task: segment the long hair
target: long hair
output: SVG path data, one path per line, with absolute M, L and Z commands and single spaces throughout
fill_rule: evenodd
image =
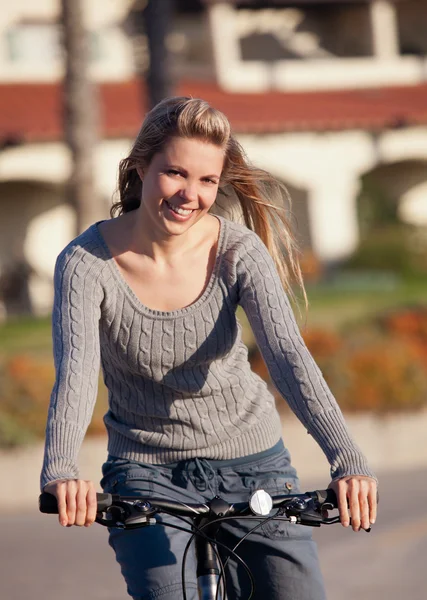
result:
M 266 246 L 273 259 L 285 290 L 291 297 L 295 298 L 292 288 L 293 281 L 300 287 L 307 307 L 307 299 L 298 258 L 298 248 L 290 226 L 291 200 L 285 187 L 269 173 L 250 164 L 243 149 L 232 133 L 229 121 L 223 113 L 212 107 L 204 100 L 187 97 L 173 97 L 161 101 L 147 115 L 128 156 L 119 162 L 119 201 L 113 204 L 110 212 L 112 216 L 129 212 L 138 208 L 141 202 L 142 182 L 137 172 L 138 168 L 146 168 L 155 154 L 161 151 L 171 137 L 198 138 L 224 149 L 225 157 L 218 193 L 212 212 L 223 210 L 231 214 L 226 205 L 231 191 L 238 202 L 238 213 L 246 226 L 257 233 Z

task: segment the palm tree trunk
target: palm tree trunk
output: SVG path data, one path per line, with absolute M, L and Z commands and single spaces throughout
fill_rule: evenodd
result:
M 167 47 L 166 40 L 172 17 L 172 0 L 149 0 L 144 12 L 145 26 L 148 42 L 150 59 L 149 68 L 147 76 L 148 94 L 150 107 L 154 106 L 164 98 L 171 95 L 172 87 L 171 82 L 169 58 L 169 53 Z
M 63 35 L 63 45 L 65 52 L 65 66 L 63 108 L 63 118 L 65 139 L 71 154 L 71 171 L 67 188 L 67 194 L 68 200 L 75 210 L 76 216 L 76 228 L 77 234 L 102 216 L 104 212 L 100 196 L 96 191 L 94 176 L 94 161 L 98 135 L 97 117 L 99 113 L 96 92 L 88 74 L 89 56 L 89 43 L 88 34 L 84 26 L 82 4 L 82 0 L 61 0 Z

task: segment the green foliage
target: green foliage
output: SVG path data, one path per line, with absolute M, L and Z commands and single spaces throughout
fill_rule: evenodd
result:
M 0 355 L 3 353 L 7 355 L 16 352 L 35 353 L 38 357 L 40 354 L 52 356 L 51 318 L 15 317 L 8 320 L 0 325 Z
M 344 269 L 380 271 L 394 273 L 406 278 L 427 275 L 427 232 L 419 228 L 400 225 L 380 228 L 373 230 L 362 239 L 357 250 L 343 265 Z
M 29 445 L 37 440 L 37 436 L 34 431 L 33 432 L 29 426 L 22 426 L 22 423 L 17 422 L 12 415 L 7 414 L 6 412 L 0 411 L 0 448 L 5 449 L 10 449 Z
M 399 225 L 400 223 L 397 210 L 398 204 L 384 189 L 382 185 L 371 176 L 368 175 L 362 178 L 362 184 L 360 193 L 357 200 L 359 222 L 361 230 L 361 234 L 362 238 L 371 232 L 384 227 Z
M 381 168 L 361 178 L 361 188 L 357 201 L 358 217 L 361 241 L 357 250 L 344 266 L 353 269 L 364 269 L 388 271 L 404 277 L 422 276 L 427 274 L 427 227 L 411 226 L 402 222 L 398 213 L 400 191 L 393 186 L 391 176 L 394 174 Z

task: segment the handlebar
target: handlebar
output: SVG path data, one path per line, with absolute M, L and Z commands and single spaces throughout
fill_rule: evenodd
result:
M 167 499 L 155 498 L 148 499 L 149 504 L 158 508 L 173 512 L 182 516 L 190 516 L 201 515 L 209 513 L 211 509 L 209 504 L 193 503 L 183 503 Z M 279 507 L 282 503 L 287 502 L 291 499 L 312 499 L 317 501 L 321 505 L 328 504 L 330 509 L 337 508 L 337 501 L 335 493 L 331 488 L 324 490 L 317 490 L 303 494 L 291 495 L 287 494 L 272 497 L 273 504 L 273 508 Z M 146 500 L 141 498 L 121 496 L 107 493 L 97 493 L 97 513 L 104 512 L 116 503 L 122 501 L 131 503 L 136 501 L 140 502 Z M 58 514 L 57 498 L 48 492 L 43 492 L 39 498 L 39 511 L 46 514 Z M 243 514 L 244 510 L 249 508 L 249 503 L 236 503 L 229 506 L 227 514 Z
M 185 522 L 186 526 L 171 522 L 166 519 L 161 521 L 162 525 L 185 531 L 190 535 L 182 557 L 182 581 L 183 597 L 187 599 L 186 590 L 185 567 L 188 550 L 194 539 L 196 546 L 198 584 L 201 598 L 219 598 L 221 589 L 225 593 L 227 575 L 225 567 L 232 556 L 245 570 L 250 580 L 251 590 L 249 598 L 252 598 L 255 584 L 251 570 L 236 550 L 247 537 L 267 522 L 274 520 L 284 520 L 295 524 L 318 527 L 324 524 L 339 523 L 340 517 L 336 515 L 329 518 L 328 511 L 337 508 L 337 498 L 332 488 L 299 494 L 291 494 L 271 496 L 263 490 L 256 490 L 251 496 L 248 502 L 229 503 L 217 496 L 205 503 L 185 503 L 164 498 L 128 496 L 104 493 L 97 493 L 97 509 L 96 522 L 107 527 L 129 530 L 154 525 L 159 521 L 154 517 L 160 513 L 176 517 Z M 218 540 L 216 534 L 221 523 L 229 519 L 246 519 L 258 521 L 232 548 Z M 58 513 L 58 509 L 56 497 L 44 491 L 39 498 L 39 508 L 42 513 Z M 223 563 L 220 551 L 228 553 L 227 559 Z M 190 522 L 184 517 L 192 517 Z
M 58 509 L 57 500 L 55 496 L 47 492 L 43 492 L 39 497 L 39 509 L 41 513 L 48 514 L 58 514 Z M 100 493 L 96 493 L 97 501 L 97 512 L 103 512 L 110 507 L 113 501 L 113 496 L 110 494 Z
M 337 508 L 337 499 L 333 490 L 329 489 L 297 494 L 278 495 L 273 497 L 263 490 L 259 490 L 252 495 L 249 501 L 230 504 L 218 497 L 206 503 L 187 503 L 161 498 L 129 497 L 103 493 L 97 493 L 97 515 L 96 522 L 109 527 L 118 527 L 130 529 L 150 524 L 154 522 L 151 518 L 156 514 L 161 513 L 185 517 L 194 517 L 207 516 L 212 520 L 225 518 L 251 516 L 262 519 L 268 516 L 273 509 L 278 509 L 278 515 L 292 522 L 304 525 L 317 526 L 338 522 L 340 517 L 328 518 L 327 511 Z M 53 514 L 58 514 L 58 509 L 56 497 L 44 491 L 39 498 L 39 508 L 42 513 Z

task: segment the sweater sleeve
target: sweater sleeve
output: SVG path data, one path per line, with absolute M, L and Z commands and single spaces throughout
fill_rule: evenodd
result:
M 239 292 L 239 302 L 246 314 L 273 382 L 277 389 L 307 430 L 317 442 L 326 456 L 331 468 L 332 479 L 336 479 L 349 475 L 364 475 L 376 478 L 369 468 L 365 457 L 350 435 L 341 412 L 318 367 L 308 350 L 301 336 L 288 299 L 283 287 L 271 256 L 260 238 L 255 233 L 249 233 L 242 241 L 240 256 L 236 266 Z
M 80 246 L 72 246 L 66 248 L 59 256 L 56 263 L 54 277 L 54 303 L 52 317 L 53 348 L 56 378 L 51 396 L 47 422 L 44 459 L 41 477 L 41 490 L 48 482 L 60 479 L 69 479 L 78 478 L 77 456 L 92 415 L 97 394 L 100 356 L 99 329 L 100 307 L 102 292 L 98 281 L 100 274 L 95 265 L 94 257 Z

